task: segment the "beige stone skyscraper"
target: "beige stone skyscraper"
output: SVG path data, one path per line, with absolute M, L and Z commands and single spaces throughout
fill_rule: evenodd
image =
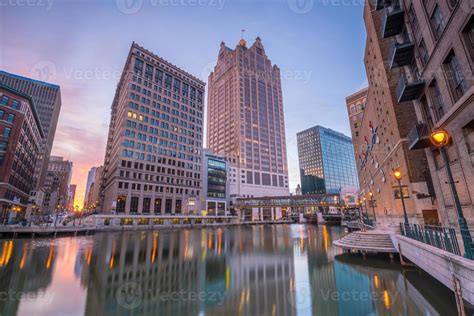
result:
M 111 117 L 101 186 L 100 207 L 103 212 L 155 214 L 182 214 L 197 213 L 200 209 L 201 169 L 203 119 L 203 100 L 205 83 L 185 71 L 133 42 L 111 108 Z
M 288 174 L 286 150 L 284 118 L 280 72 L 278 66 L 272 64 L 266 54 L 260 38 L 258 36 L 252 47 L 247 47 L 246 42 L 242 39 L 234 49 L 227 47 L 221 42 L 217 63 L 208 80 L 208 104 L 207 145 L 214 153 L 225 155 L 231 163 L 230 174 L 230 198 L 288 195 Z

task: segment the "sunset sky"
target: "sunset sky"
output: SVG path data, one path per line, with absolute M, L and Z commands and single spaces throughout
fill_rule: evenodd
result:
M 339 1 L 317 0 L 110 0 L 47 0 L 15 1 L 0 2 L 0 69 L 9 72 L 61 85 L 62 107 L 52 153 L 73 161 L 74 165 L 72 182 L 78 185 L 75 204 L 82 205 L 87 174 L 91 167 L 103 164 L 111 103 L 130 45 L 134 41 L 207 82 L 207 77 L 215 63 L 221 40 L 233 49 L 240 38 L 241 29 L 245 29 L 244 37 L 251 45 L 256 37 L 260 36 L 268 57 L 281 68 L 291 192 L 299 182 L 296 132 L 319 124 L 350 135 L 345 105 L 345 97 L 366 85 L 363 57 L 365 42 L 365 31 L 362 18 L 363 0 Z

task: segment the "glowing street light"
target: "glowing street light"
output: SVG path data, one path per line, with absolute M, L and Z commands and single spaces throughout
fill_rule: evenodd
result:
M 403 208 L 404 216 L 404 220 L 405 224 L 408 224 L 408 218 L 406 210 L 406 208 L 404 200 L 404 196 L 401 183 L 402 175 L 401 171 L 398 169 L 397 169 L 393 171 L 393 175 L 397 181 L 399 186 L 399 193 L 400 195 Z
M 445 147 L 449 142 L 450 137 L 447 131 L 443 129 L 431 133 L 430 138 L 431 141 L 436 147 L 441 148 Z
M 463 242 L 465 249 L 465 256 L 473 260 L 474 256 L 471 246 L 471 240 L 472 240 L 467 224 L 466 220 L 464 217 L 462 209 L 453 177 L 445 147 L 450 142 L 450 137 L 447 131 L 443 129 L 434 131 L 430 136 L 430 139 L 434 146 L 435 146 L 439 149 L 445 165 L 448 180 L 447 182 L 450 186 L 457 213 Z

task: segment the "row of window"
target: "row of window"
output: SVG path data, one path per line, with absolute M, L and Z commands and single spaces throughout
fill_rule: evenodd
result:
M 4 94 L 0 100 L 0 104 L 6 106 L 8 106 L 9 105 L 10 97 L 5 95 Z M 11 108 L 16 109 L 16 110 L 19 109 L 19 101 L 14 99 L 11 102 Z

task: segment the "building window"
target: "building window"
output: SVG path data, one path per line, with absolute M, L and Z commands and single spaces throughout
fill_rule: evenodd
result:
M 116 212 L 119 213 L 124 213 L 125 211 L 126 197 L 124 196 L 119 196 L 117 197 L 116 206 Z
M 150 213 L 150 211 L 151 199 L 149 198 L 143 198 L 143 208 L 142 212 L 145 213 Z
M 464 27 L 463 33 L 463 37 L 470 54 L 471 60 L 472 61 L 474 61 L 474 15 L 470 20 L 465 28 Z
M 464 94 L 467 90 L 467 86 L 463 72 L 459 64 L 458 59 L 453 50 L 448 56 L 444 62 L 444 66 L 445 70 L 451 90 L 455 102 L 459 100 Z
M 451 7 L 452 8 L 453 8 L 458 4 L 459 0 L 448 0 L 448 2 Z
M 474 120 L 471 120 L 467 125 L 462 128 L 463 132 L 465 141 L 468 151 L 469 154 L 473 154 L 474 152 Z
M 161 198 L 157 198 L 155 199 L 154 208 L 154 213 L 161 213 L 161 206 L 162 202 Z
M 427 63 L 429 59 L 428 51 L 426 47 L 426 45 L 423 39 L 420 42 L 419 46 L 419 50 L 420 58 L 422 62 L 422 63 L 424 67 Z
M 176 205 L 175 208 L 175 213 L 180 214 L 182 210 L 182 204 L 180 199 L 176 199 L 175 204 Z
M 429 91 L 431 99 L 432 104 L 434 109 L 436 122 L 437 121 L 439 121 L 444 115 L 444 104 L 440 90 L 438 84 L 436 80 L 433 80 L 430 85 L 429 87 Z
M 436 5 L 431 16 L 430 20 L 431 26 L 434 32 L 436 40 L 437 38 L 438 40 L 444 30 L 445 26 L 444 19 L 440 9 L 438 5 Z
M 9 97 L 7 96 L 2 96 L 2 100 L 1 98 L 0 104 L 5 105 L 5 107 L 8 103 Z
M 18 109 L 19 107 L 19 102 L 17 100 L 13 100 L 12 103 L 12 108 L 14 109 Z
M 8 114 L 7 120 L 9 123 L 13 123 L 15 118 L 15 115 L 13 114 Z
M 11 133 L 11 128 L 5 127 L 3 131 L 3 136 L 5 137 L 9 137 Z
M 416 13 L 414 9 L 413 4 L 411 4 L 408 13 L 412 28 L 414 34 L 415 33 L 419 31 L 419 24 L 417 18 Z
M 139 197 L 133 197 L 131 198 L 130 209 L 130 213 L 137 213 L 138 211 L 138 209 Z
M 428 104 L 426 97 L 427 96 L 423 96 L 420 100 L 421 109 L 424 117 L 424 120 L 427 126 L 430 131 L 432 130 L 434 125 L 432 116 Z
M 165 213 L 171 213 L 172 209 L 172 199 L 166 199 L 165 204 Z

